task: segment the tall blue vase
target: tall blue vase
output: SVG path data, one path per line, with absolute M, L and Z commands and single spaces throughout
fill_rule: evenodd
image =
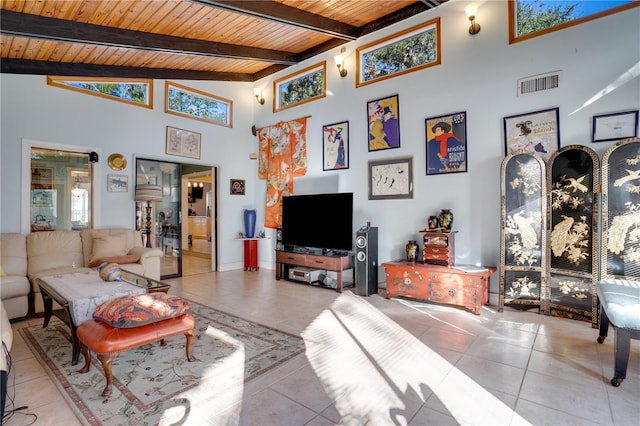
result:
M 256 213 L 256 209 L 245 209 L 243 213 L 244 213 L 244 217 L 245 237 L 248 238 L 255 238 Z

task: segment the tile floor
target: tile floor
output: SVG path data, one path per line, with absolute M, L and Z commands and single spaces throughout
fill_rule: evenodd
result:
M 169 280 L 173 287 L 170 292 L 260 323 L 303 336 L 307 353 L 246 384 L 239 392 L 231 392 L 191 411 L 182 424 L 189 425 L 379 425 L 407 424 L 412 425 L 640 425 L 640 341 L 633 341 L 627 379 L 618 389 L 608 385 L 613 373 L 613 334 L 602 346 L 596 343 L 597 332 L 588 323 L 539 315 L 534 312 L 509 309 L 497 313 L 494 306 L 486 306 L 479 316 L 460 309 L 402 299 L 388 300 L 381 296 L 359 297 L 349 291 L 339 294 L 333 291 L 274 279 L 274 272 L 263 269 L 257 272 L 232 271 L 207 273 Z M 80 423 L 18 334 L 14 333 L 12 356 L 15 369 L 10 378 L 9 396 L 13 396 L 15 406 L 29 406 L 5 422 L 7 426 L 31 424 L 37 414 L 36 425 L 75 425 Z M 34 318 L 13 324 L 14 330 L 29 324 L 41 324 L 42 319 Z

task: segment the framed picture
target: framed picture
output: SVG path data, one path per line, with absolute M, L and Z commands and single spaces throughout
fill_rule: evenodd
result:
M 638 121 L 638 110 L 619 113 L 606 114 L 593 117 L 593 134 L 592 141 L 596 142 L 611 141 L 634 137 L 637 137 Z
M 409 157 L 396 159 L 376 161 L 369 161 L 369 170 L 368 177 L 369 185 L 368 200 L 393 199 L 400 199 L 413 198 L 413 168 L 412 163 L 413 159 Z
M 536 153 L 546 161 L 548 161 L 552 153 L 559 149 L 560 143 L 559 118 L 559 107 L 550 109 L 512 116 L 504 117 L 505 151 L 505 155 L 512 152 L 519 151 L 524 151 Z
M 31 192 L 32 200 L 31 204 L 35 207 L 54 207 L 54 190 L 50 189 L 33 189 Z
M 194 132 L 169 126 L 167 126 L 166 143 L 166 154 L 198 159 L 200 159 L 201 153 L 201 134 Z
M 51 167 L 31 167 L 31 189 L 36 189 L 49 190 L 53 189 L 53 175 L 54 169 Z
M 375 151 L 387 149 L 400 148 L 399 105 L 399 99 L 398 95 L 394 95 L 387 97 L 367 102 L 367 117 L 368 129 L 369 151 Z
M 349 169 L 349 121 L 336 123 L 323 126 L 323 171 L 345 169 Z
M 108 192 L 128 192 L 128 175 L 121 175 L 109 174 L 107 177 L 107 188 Z
M 233 113 L 233 103 L 231 100 L 216 96 L 212 94 L 175 83 L 166 80 L 165 85 L 165 112 L 168 113 L 227 127 L 233 127 L 232 119 Z
M 429 118 L 425 119 L 426 133 L 426 175 L 432 175 L 448 173 L 467 172 L 467 166 L 466 115 L 466 112 L 460 112 L 448 115 Z
M 295 73 L 284 77 L 273 82 L 273 91 L 274 95 L 273 104 L 273 112 L 279 111 L 322 98 L 326 97 L 326 60 L 318 64 L 308 67 Z
M 230 194 L 233 195 L 245 195 L 245 180 L 237 179 L 230 179 Z

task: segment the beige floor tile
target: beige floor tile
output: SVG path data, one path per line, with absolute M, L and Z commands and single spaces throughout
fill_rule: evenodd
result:
M 604 383 L 594 384 L 592 379 L 581 383 L 567 380 L 563 377 L 558 377 L 545 375 L 531 371 L 527 371 L 520 394 L 520 398 L 541 405 L 602 424 L 612 424 L 612 419 L 607 394 Z

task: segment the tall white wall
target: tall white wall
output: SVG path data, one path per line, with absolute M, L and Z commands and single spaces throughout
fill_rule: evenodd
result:
M 463 1 L 450 1 L 430 12 L 421 13 L 404 22 L 346 45 L 348 77 L 340 78 L 332 58 L 338 49 L 252 84 L 196 81 L 178 82 L 234 101 L 234 127 L 230 129 L 164 114 L 164 81 L 156 80 L 153 111 L 47 86 L 45 76 L 1 75 L 1 182 L 0 231 L 15 231 L 20 229 L 19 182 L 22 138 L 74 145 L 100 147 L 102 155 L 98 168 L 104 182 L 109 171 L 105 158 L 114 151 L 124 154 L 131 163 L 125 171 L 133 178 L 134 155 L 181 162 L 181 158 L 164 155 L 165 125 L 202 132 L 202 160 L 194 163 L 220 166 L 220 269 L 242 266 L 242 246 L 233 239 L 242 228 L 242 208 L 255 207 L 262 218 L 265 183 L 257 179 L 257 162 L 249 159 L 249 154 L 257 151 L 257 141 L 250 131 L 252 123 L 258 127 L 309 115 L 307 137 L 308 175 L 295 181 L 296 193 L 338 191 L 355 193 L 354 230 L 369 220 L 379 228 L 379 262 L 403 257 L 406 240 L 421 238 L 417 231 L 425 227 L 427 217 L 449 207 L 455 214 L 454 228 L 457 232 L 456 251 L 458 263 L 499 264 L 500 179 L 499 172 L 504 152 L 503 117 L 559 106 L 561 145 L 587 144 L 601 155 L 610 143 L 590 143 L 593 115 L 637 109 L 640 104 L 640 84 L 638 76 L 583 108 L 584 103 L 640 63 L 640 12 L 638 8 L 509 46 L 506 1 L 481 2 L 476 16 L 483 29 L 475 36 L 469 36 Z M 436 17 L 441 16 L 442 65 L 355 89 L 355 47 Z M 467 112 L 468 173 L 426 176 L 424 119 L 462 111 Z M 323 60 L 327 61 L 327 97 L 274 114 L 271 109 L 273 80 Z M 410 200 L 367 200 L 367 161 L 412 156 L 414 164 L 414 198 Z M 401 148 L 368 153 L 366 101 L 399 94 Z M 322 125 L 347 120 L 350 124 L 350 169 L 322 172 Z M 101 204 L 101 226 L 133 226 L 133 194 L 108 193 L 105 188 L 98 188 Z M 516 83 L 519 78 L 557 70 L 563 71 L 560 89 L 522 97 L 516 95 Z M 247 196 L 229 196 L 229 178 L 247 179 Z M 274 239 L 260 246 L 260 266 L 272 265 Z M 252 87 L 261 87 L 268 102 L 261 106 L 254 101 Z M 491 292 L 497 292 L 497 274 L 491 280 Z

